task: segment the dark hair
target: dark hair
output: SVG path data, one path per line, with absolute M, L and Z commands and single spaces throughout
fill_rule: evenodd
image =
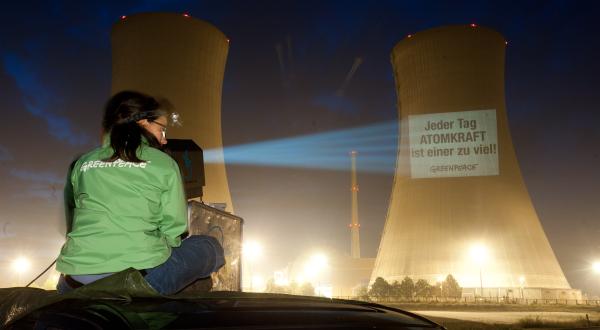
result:
M 142 136 L 144 136 L 151 147 L 160 148 L 160 143 L 153 135 L 137 123 L 139 120 L 146 119 L 149 121 L 153 121 L 162 116 L 168 115 L 165 109 L 169 107 L 169 103 L 165 100 L 161 102 L 150 96 L 134 91 L 122 91 L 110 98 L 106 105 L 102 125 L 104 132 L 110 134 L 110 143 L 114 153 L 105 161 L 114 161 L 118 159 L 131 162 L 139 163 L 144 160 L 139 159 L 136 152 L 141 143 Z

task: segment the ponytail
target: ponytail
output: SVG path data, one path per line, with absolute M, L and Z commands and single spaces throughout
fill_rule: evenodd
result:
M 161 104 L 151 97 L 137 92 L 125 91 L 117 94 L 110 99 L 107 103 L 103 120 L 103 129 L 110 134 L 110 143 L 114 152 L 106 161 L 113 161 L 120 159 L 126 161 L 138 163 L 143 162 L 137 155 L 137 151 L 141 144 L 143 135 L 151 147 L 160 148 L 160 143 L 153 135 L 137 123 L 140 120 L 145 119 L 152 121 L 161 116 L 166 115 L 166 111 L 161 108 Z

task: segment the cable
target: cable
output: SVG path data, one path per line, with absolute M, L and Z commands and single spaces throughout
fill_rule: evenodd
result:
M 44 274 L 56 263 L 57 259 L 53 259 L 55 260 L 41 273 L 34 279 L 25 286 L 26 287 L 28 287 L 41 277 Z

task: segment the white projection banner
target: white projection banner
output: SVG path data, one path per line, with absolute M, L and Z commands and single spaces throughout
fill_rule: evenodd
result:
M 417 115 L 409 116 L 409 129 L 411 178 L 428 178 L 499 175 L 496 113 L 496 109 L 471 111 Z

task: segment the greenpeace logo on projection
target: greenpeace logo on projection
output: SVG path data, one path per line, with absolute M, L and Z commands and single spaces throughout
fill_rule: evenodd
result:
M 477 110 L 469 111 L 409 116 L 409 133 L 411 178 L 478 176 L 499 175 L 498 156 L 496 110 Z

